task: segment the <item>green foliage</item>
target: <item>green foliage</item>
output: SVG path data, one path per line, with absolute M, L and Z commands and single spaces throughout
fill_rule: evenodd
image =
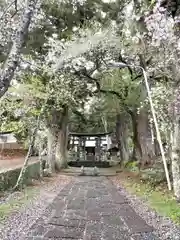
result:
M 48 43 L 48 39 L 55 35 L 58 40 L 71 40 L 74 32 L 78 32 L 82 29 L 86 27 L 93 28 L 94 24 L 98 23 L 104 26 L 109 23 L 111 18 L 109 18 L 112 14 L 109 12 L 116 12 L 117 16 L 118 12 L 117 8 L 111 9 L 111 3 L 105 3 L 101 0 L 88 0 L 81 3 L 77 1 L 65 0 L 67 1 L 60 1 L 56 0 L 52 1 L 44 0 L 41 6 L 41 12 L 39 18 L 37 18 L 36 23 L 29 36 L 29 40 L 25 52 L 27 54 L 31 53 L 34 57 L 38 57 L 39 59 L 43 59 L 48 50 L 51 46 Z M 40 54 L 37 56 L 37 52 Z
M 69 123 L 69 130 L 79 132 L 93 132 L 114 131 L 116 122 L 116 115 L 121 112 L 138 111 L 142 106 L 150 110 L 145 87 L 144 88 L 142 73 L 139 68 L 108 70 L 106 63 L 111 60 L 128 62 L 127 63 L 146 67 L 151 85 L 155 108 L 158 113 L 158 121 L 165 140 L 171 128 L 169 116 L 167 107 L 172 96 L 172 85 L 165 84 L 163 80 L 171 77 L 168 71 L 173 72 L 161 57 L 168 53 L 163 49 L 163 53 L 151 44 L 151 40 L 148 34 L 145 20 L 147 15 L 152 14 L 151 10 L 156 1 L 134 1 L 133 9 L 127 0 L 110 1 L 106 3 L 102 0 L 70 1 L 72 0 L 60 1 L 56 0 L 52 1 L 44 0 L 39 10 L 35 15 L 31 30 L 28 36 L 28 43 L 23 53 L 23 61 L 29 66 L 20 66 L 16 77 L 17 83 L 9 92 L 11 96 L 6 96 L 0 104 L 1 119 L 0 124 L 0 130 L 13 130 L 18 139 L 24 142 L 30 137 L 40 111 L 41 107 L 45 105 L 45 110 L 42 117 L 41 130 L 55 122 L 56 127 L 62 126 L 64 108 L 70 112 Z M 152 180 L 157 174 L 158 182 L 160 181 L 159 173 L 153 173 L 143 173 L 144 179 Z M 135 172 L 138 167 L 133 163 L 127 167 Z M 18 110 L 22 112 L 17 114 Z
M 115 112 L 108 108 L 106 103 L 100 99 L 94 98 L 93 102 L 89 101 L 87 102 L 87 106 L 85 103 L 85 106 L 79 111 L 81 112 L 74 112 L 74 110 L 70 116 L 69 125 L 70 123 L 70 131 L 75 132 L 84 132 L 95 133 L 100 132 L 113 131 L 115 127 Z M 104 123 L 103 118 L 107 122 L 107 126 L 104 126 Z
M 12 89 L 11 93 L 15 93 L 18 103 L 12 105 L 13 101 L 12 96 L 8 97 L 6 104 L 2 108 L 2 112 L 6 108 L 8 117 L 5 117 L 1 126 L 1 130 L 13 130 L 20 141 L 25 141 L 30 134 L 37 116 L 39 115 L 39 111 L 47 98 L 48 98 L 45 115 L 43 120 L 52 119 L 52 114 L 55 110 L 60 113 L 63 110 L 64 106 L 68 106 L 70 110 L 82 106 L 91 92 L 88 87 L 89 82 L 84 78 L 77 76 L 76 69 L 72 64 L 72 60 L 59 71 L 53 72 L 52 67 L 53 57 L 55 57 L 55 62 L 59 61 L 59 56 L 62 55 L 62 50 L 72 43 L 70 40 L 77 40 L 82 36 L 86 35 L 86 31 L 91 29 L 96 32 L 96 27 L 101 28 L 106 26 L 110 23 L 111 19 L 116 17 L 118 13 L 116 4 L 112 3 L 106 3 L 100 0 L 93 1 L 89 0 L 82 3 L 69 1 L 60 2 L 55 0 L 54 2 L 43 1 L 40 12 L 37 14 L 35 22 L 28 37 L 28 43 L 24 52 L 25 62 L 28 66 L 25 71 L 21 71 L 17 78 L 19 86 Z M 98 46 L 98 48 L 91 52 L 92 58 L 87 50 L 86 52 L 85 61 L 80 60 L 85 64 L 90 60 L 92 62 L 97 60 L 98 55 L 106 53 L 106 47 Z M 89 118 L 89 130 L 93 129 L 95 131 L 103 128 L 101 117 L 97 119 L 93 113 Z M 23 113 L 18 118 L 13 121 L 16 109 L 21 109 Z M 50 60 L 48 63 L 47 56 L 50 53 Z M 51 55 L 51 49 L 53 54 Z
M 34 108 L 29 101 L 27 105 L 21 97 L 18 97 L 18 101 L 14 100 L 15 99 L 11 96 L 7 98 L 0 102 L 0 110 L 2 113 L 3 118 L 1 118 L 0 125 L 0 131 L 13 131 L 18 141 L 23 142 L 26 140 L 31 133 L 31 129 L 34 127 L 35 121 L 39 112 L 39 111 L 34 109 Z
M 105 90 L 106 94 L 102 95 L 106 103 L 106 107 L 107 107 L 112 110 L 112 108 L 115 112 L 126 111 L 127 111 L 127 109 L 133 110 L 138 108 L 144 98 L 142 90 L 142 86 L 141 82 L 142 80 L 141 75 L 136 76 L 138 75 L 136 73 L 132 75 L 129 72 L 129 70 L 125 69 L 120 71 L 118 70 L 113 70 L 110 74 L 108 73 L 104 74 L 101 81 L 101 85 L 103 90 Z
M 139 172 L 138 163 L 137 161 L 130 161 L 126 163 L 125 168 L 133 172 Z
M 153 186 L 156 186 L 160 184 L 161 183 L 165 182 L 166 178 L 165 173 L 163 168 L 159 169 L 151 168 L 147 168 L 149 169 L 141 170 L 141 180 L 143 180 L 143 181 L 148 183 Z
M 138 168 L 139 162 L 137 161 L 131 161 L 126 163 L 124 168 L 132 172 L 139 173 L 140 178 L 143 182 L 148 184 L 152 186 L 153 187 L 155 187 L 162 183 L 164 183 L 166 180 L 166 178 L 162 162 L 159 163 L 157 159 L 156 162 L 156 164 L 152 167 L 151 167 L 144 169 L 139 170 L 139 166 Z

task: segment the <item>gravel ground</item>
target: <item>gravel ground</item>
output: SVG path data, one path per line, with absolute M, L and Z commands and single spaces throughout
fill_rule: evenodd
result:
M 180 240 L 180 227 L 176 225 L 168 218 L 158 215 L 158 213 L 149 207 L 148 207 L 146 202 L 142 199 L 133 194 L 130 194 L 123 186 L 122 188 L 121 180 L 116 177 L 111 177 L 113 178 L 110 178 L 114 184 L 115 184 L 122 195 L 123 195 L 130 200 L 130 204 L 139 215 L 150 225 L 155 229 L 155 234 L 162 240 Z
M 24 233 L 26 233 L 29 229 L 41 215 L 45 216 L 49 214 L 49 210 L 48 207 L 57 195 L 72 179 L 72 177 L 66 176 L 58 175 L 54 178 L 56 179 L 51 180 L 46 183 L 39 186 L 39 191 L 38 195 L 31 199 L 28 203 L 23 205 L 19 212 L 15 212 L 10 215 L 3 224 L 1 222 L 0 225 L 0 240 L 19 240 L 24 237 Z M 19 194 L 15 194 L 8 198 L 7 201 L 11 198 L 16 198 L 14 197 L 19 196 Z

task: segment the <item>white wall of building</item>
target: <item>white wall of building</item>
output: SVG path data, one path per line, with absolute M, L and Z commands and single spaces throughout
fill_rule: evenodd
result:
M 0 143 L 5 143 L 3 142 L 12 143 L 18 142 L 17 141 L 13 134 L 9 133 L 10 134 L 0 134 Z

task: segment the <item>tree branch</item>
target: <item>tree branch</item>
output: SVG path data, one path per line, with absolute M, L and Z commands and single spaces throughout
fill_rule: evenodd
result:
M 2 20 L 7 12 L 11 7 L 14 3 L 14 0 L 10 3 L 9 4 L 6 9 L 5 9 L 0 17 L 0 20 Z
M 87 123 L 87 119 L 85 117 L 82 113 L 75 109 L 72 109 L 72 112 L 76 115 L 81 118 L 82 121 L 85 125 Z
M 17 0 L 15 0 L 14 2 L 15 8 L 16 13 L 18 11 L 17 6 Z
M 125 100 L 121 94 L 113 90 L 107 90 L 101 89 L 101 87 L 99 81 L 95 78 L 92 77 L 87 74 L 85 76 L 89 79 L 95 82 L 97 89 L 92 93 L 96 94 L 94 93 L 99 93 L 110 94 L 115 95 L 122 101 L 121 103 L 126 111 L 127 111 L 129 114 L 131 110 L 128 108 L 128 106 L 124 103 L 124 99 Z
M 121 53 L 118 58 L 118 61 L 128 65 L 128 63 L 123 59 Z M 128 69 L 130 73 L 132 79 L 133 73 L 133 71 L 130 66 L 127 66 Z
M 121 103 L 125 111 L 130 114 L 132 113 L 131 109 L 127 106 L 128 105 L 124 103 L 124 99 L 122 95 L 121 94 L 117 92 L 112 90 L 108 90 L 100 89 L 100 91 L 98 92 L 106 94 L 111 94 L 117 96 L 121 101 Z
M 26 38 L 31 21 L 36 5 L 36 4 L 38 0 L 27 0 L 27 5 L 23 14 L 23 15 L 22 21 L 19 28 L 16 33 L 16 37 L 14 41 L 10 52 L 7 59 L 3 65 L 2 69 L 0 71 L 0 98 L 3 96 L 8 89 L 10 85 L 11 80 L 13 79 L 14 73 L 19 63 L 19 58 L 23 47 L 25 42 L 25 38 Z

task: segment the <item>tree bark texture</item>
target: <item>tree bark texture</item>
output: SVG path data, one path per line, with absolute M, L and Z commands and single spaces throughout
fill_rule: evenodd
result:
M 116 117 L 116 135 L 118 146 L 120 152 L 121 162 L 127 162 L 129 160 L 129 156 L 128 139 L 128 127 L 126 115 L 123 113 L 118 113 Z
M 64 105 L 62 110 L 60 110 L 52 109 L 49 118 L 47 118 L 47 126 L 49 130 L 48 139 L 48 164 L 49 166 L 51 171 L 55 171 L 55 167 L 58 171 L 59 169 L 67 167 L 67 161 L 68 155 L 67 157 L 68 133 L 68 107 Z
M 44 174 L 43 173 L 43 169 L 44 171 L 43 166 L 43 159 L 42 155 L 43 149 L 43 145 L 41 141 L 39 143 L 39 147 L 38 145 L 39 149 L 38 148 L 39 152 L 38 154 L 39 156 L 40 170 L 40 179 L 42 179 Z
M 148 119 L 148 115 L 146 110 L 141 108 L 140 113 L 134 112 L 132 112 L 131 116 L 132 120 L 133 134 L 133 141 L 134 145 L 133 156 L 134 159 L 140 161 L 140 163 L 142 167 L 146 165 L 146 164 L 150 164 L 154 154 L 154 148 L 152 142 L 151 132 L 149 126 Z
M 55 127 L 49 126 L 48 129 L 48 133 L 47 140 L 48 138 L 47 154 L 47 166 L 46 166 L 50 173 L 51 175 L 54 171 L 55 173 L 55 166 L 56 150 L 57 138 L 57 134 L 56 129 L 53 128 Z
M 61 114 L 61 120 L 60 125 L 58 129 L 57 141 L 56 150 L 56 165 L 58 169 L 65 168 L 66 168 L 68 164 L 67 163 L 68 154 L 67 156 L 68 134 L 68 108 L 66 107 L 65 106 Z
M 172 148 L 172 169 L 173 183 L 174 193 L 178 201 L 180 201 L 180 116 L 178 116 L 175 118 L 173 130 Z

